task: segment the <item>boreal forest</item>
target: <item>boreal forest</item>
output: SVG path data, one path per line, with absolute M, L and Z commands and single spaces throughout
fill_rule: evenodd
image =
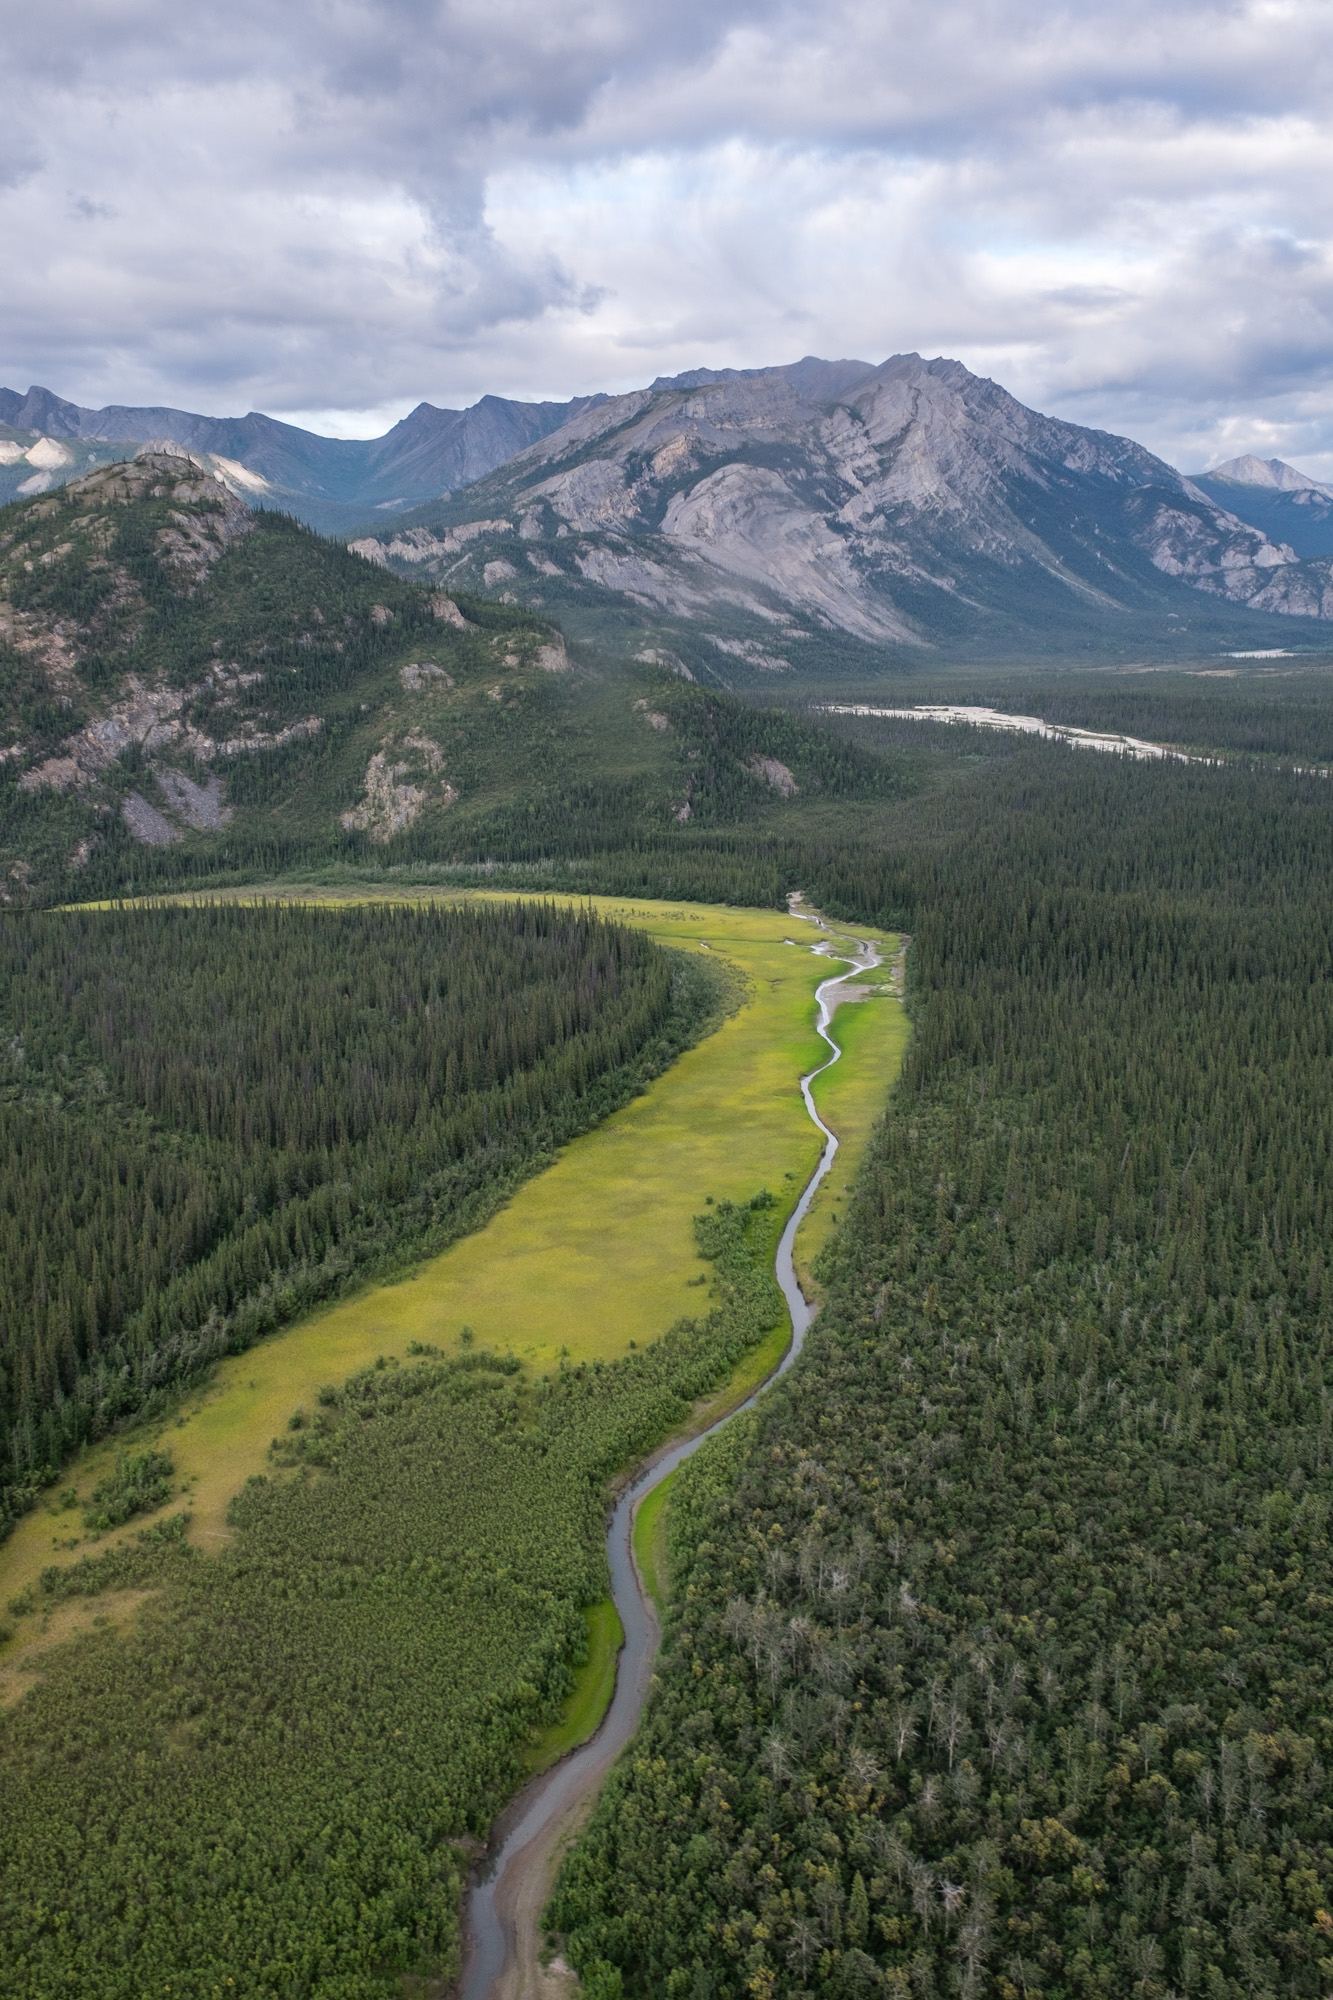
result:
M 994 784 L 979 822 L 952 848 L 890 864 L 880 892 L 914 905 L 914 1043 L 850 1213 L 824 1267 L 829 1297 L 799 1371 L 680 1475 L 669 1524 L 673 1617 L 646 1728 L 561 1879 L 552 1911 L 596 1992 L 1058 1995 L 1324 1993 L 1333 1974 L 1333 1684 L 1330 1680 L 1333 1283 L 1329 1255 L 1333 1024 L 1332 830 L 1323 782 L 1159 770 L 1066 754 L 1028 757 Z
M 1310 646 L 1278 667 L 1171 658 L 853 658 L 731 687 L 702 677 L 635 613 L 594 649 L 530 606 L 418 587 L 157 457 L 0 513 L 0 867 L 0 1991 L 22 2000 L 447 2000 L 468 1976 L 465 1901 L 509 1803 L 610 1699 L 608 1513 L 663 1442 L 722 1423 L 666 1488 L 654 1589 L 663 1627 L 640 1718 L 528 1912 L 543 2000 L 1325 2000 L 1333 1975 L 1333 657 Z M 869 1138 L 836 1182 L 803 1351 L 750 1407 L 790 1327 L 774 1255 L 817 1150 L 796 1086 L 818 1044 L 810 944 L 860 938 L 863 1004 L 832 1017 L 853 1058 L 875 1007 L 906 1009 L 902 1069 L 859 1110 Z M 614 1300 L 653 1256 L 665 1184 L 634 1207 L 613 1150 L 671 1089 L 724 1157 L 782 1091 L 800 1128 L 728 1194 L 688 1182 L 669 1311 L 612 1332 Z M 551 1234 L 526 1295 L 484 1338 L 441 1308 L 410 1342 L 379 1333 L 379 1302 L 507 1226 L 520 1264 L 522 1203 L 604 1140 L 570 1247 Z M 962 703 L 1143 740 L 1162 754 L 1113 754 L 901 712 Z M 282 1358 L 302 1339 L 321 1371 L 286 1397 Z M 746 973 L 734 941 L 757 911 L 773 934 Z M 576 1265 L 587 1313 L 542 1321 Z M 741 1073 L 766 1005 L 764 1062 Z

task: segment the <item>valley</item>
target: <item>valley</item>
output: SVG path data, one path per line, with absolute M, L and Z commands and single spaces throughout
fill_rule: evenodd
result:
M 1027 413 L 976 377 L 907 358 L 674 380 L 577 411 L 366 557 L 241 501 L 213 470 L 158 448 L 27 498 L 0 516 L 4 910 L 0 1372 L 9 1535 L 0 1547 L 0 1920 L 23 1995 L 368 2000 L 456 1991 L 465 1889 L 508 1801 L 545 1770 L 587 1807 L 522 1882 L 524 1978 L 596 2000 L 901 2000 L 1321 1997 L 1328 1979 L 1333 1283 L 1328 1264 L 1331 654 L 1300 594 L 1326 558 L 1292 552 L 1131 444 Z M 607 1588 L 628 1570 L 630 1469 L 741 1405 L 780 1363 L 789 1325 L 772 1260 L 785 1228 L 810 1334 L 793 1366 L 652 1492 L 633 1537 L 653 1614 Z M 874 943 L 832 1018 L 844 1056 L 811 1090 L 843 1147 L 798 1230 L 790 1212 L 819 1151 L 795 1082 L 817 1063 L 813 998 L 842 939 Z M 612 1700 L 626 1705 L 622 1752 L 584 1786 L 573 1751 Z M 879 426 L 859 487 L 881 512 L 847 531 L 849 451 Z M 948 631 L 929 613 L 949 575 L 972 596 Z M 612 1694 L 622 1631 L 634 1669 Z
M 691 1220 L 709 1197 L 738 1202 L 771 1185 L 775 1232 L 819 1153 L 794 1080 L 816 1059 L 812 995 L 828 966 L 810 955 L 806 926 L 773 913 L 598 899 L 590 904 L 606 921 L 629 924 L 670 948 L 715 953 L 739 981 L 726 1019 L 634 1100 L 571 1143 L 478 1228 L 395 1284 L 361 1291 L 215 1368 L 204 1400 L 171 1418 L 170 1446 L 189 1501 L 191 1542 L 208 1549 L 227 1539 L 227 1507 L 248 1476 L 267 1470 L 269 1445 L 295 1408 L 315 1409 L 320 1386 L 425 1343 L 456 1356 L 464 1325 L 480 1347 L 515 1354 L 533 1373 L 614 1360 L 709 1302 Z M 844 1112 L 847 1141 L 839 1173 L 854 1174 L 902 1055 L 904 1024 L 900 1003 L 881 995 L 858 1010 L 846 1071 L 828 1113 Z M 27 1587 L 53 1558 L 49 1516 L 24 1518 L 0 1552 L 0 1602 Z M 337 896 L 274 883 L 263 900 L 343 909 L 364 903 L 365 891 Z M 812 1212 L 798 1251 L 804 1267 L 826 1235 L 831 1203 Z M 105 1446 L 69 1475 L 78 1490 L 91 1489 L 113 1458 Z M 445 892 L 427 902 L 458 905 L 460 892 Z M 421 905 L 421 895 L 389 899 Z
M 746 1344 L 755 1350 L 748 1372 L 770 1370 L 788 1336 L 755 1342 L 778 1310 L 745 1293 L 750 1256 L 762 1265 L 815 1156 L 794 1078 L 809 1061 L 811 994 L 829 963 L 812 955 L 803 922 L 754 912 L 607 904 L 601 915 L 641 925 L 676 947 L 710 951 L 732 968 L 739 1009 L 620 1114 L 615 1114 L 512 1197 L 482 1230 L 398 1285 L 367 1292 L 268 1340 L 235 1363 L 224 1361 L 176 1413 L 139 1426 L 133 1449 L 167 1452 L 174 1486 L 155 1511 L 139 1511 L 131 1530 L 82 1541 L 49 1533 L 62 1522 L 43 1506 L 23 1519 L 0 1554 L 6 1596 L 15 1608 L 31 1600 L 0 1665 L 8 1699 L 20 1698 L 21 1734 L 39 1728 L 45 1704 L 54 1717 L 76 1699 L 98 1641 L 108 1630 L 104 1606 L 124 1600 L 128 1572 L 151 1624 L 124 1628 L 121 1672 L 131 1678 L 187 1631 L 211 1653 L 201 1625 L 213 1589 L 234 1588 L 267 1545 L 269 1574 L 282 1576 L 281 1555 L 243 1498 L 251 1489 L 276 1526 L 301 1500 L 303 1479 L 331 1463 L 355 1494 L 357 1482 L 334 1422 L 345 1398 L 373 1398 L 418 1373 L 428 1378 L 414 1395 L 428 1398 L 452 1365 L 466 1382 L 498 1352 L 506 1356 L 503 1374 L 542 1435 L 542 1397 L 573 1398 L 569 1500 L 580 1514 L 578 1454 L 593 1447 L 598 1478 L 616 1469 L 628 1448 L 683 1420 L 732 1361 L 741 1363 L 721 1401 L 747 1393 Z M 570 1710 L 537 1735 L 530 1755 L 538 1765 L 594 1723 L 609 1693 L 602 1613 L 594 1601 L 587 1609 L 589 1640 L 581 1641 L 582 1619 L 562 1628 L 565 1657 L 592 1643 L 592 1675 L 575 1680 Z M 712 1288 L 695 1305 L 691 1212 L 743 1217 L 768 1179 L 791 1192 L 761 1199 L 735 1250 L 700 1238 L 717 1263 Z M 901 1058 L 902 1034 L 888 1027 L 862 1038 L 860 1062 L 844 1098 L 878 1104 Z M 630 1367 L 625 1432 L 596 1419 L 585 1442 L 576 1412 L 591 1363 L 594 1381 Z M 392 1511 L 362 1494 L 363 1538 L 405 1532 L 401 1479 Z M 84 1496 L 114 1461 L 103 1447 L 67 1469 L 68 1492 Z M 245 1760 L 227 1752 L 225 1724 L 210 1761 L 214 1784 L 243 1778 Z M 459 1659 L 448 1699 L 466 1710 L 478 1670 Z M 310 1559 L 329 1560 L 313 1521 L 329 1510 L 312 1494 L 315 1510 L 302 1538 Z M 285 1464 L 299 1471 L 289 1499 L 260 1497 Z M 898 1001 L 881 996 L 856 1008 L 858 1019 L 899 1013 Z M 114 1976 L 86 1936 L 77 1962 Z M 635 1397 L 633 1352 L 641 1346 L 651 1377 Z M 224 1565 L 230 1584 L 211 1585 L 198 1560 Z M 217 1714 L 216 1697 L 196 1681 L 199 1714 Z M 190 1991 L 190 1963 L 171 1960 L 171 1977 Z M 854 1172 L 865 1130 L 851 1136 L 846 1170 Z M 469 1448 L 472 1481 L 485 1479 L 475 1439 Z M 448 1956 L 447 1902 L 436 1949 Z M 524 1743 L 516 1718 L 510 1766 Z M 285 1421 L 294 1410 L 305 1412 L 295 1434 Z M 280 1613 L 268 1644 L 283 1644 Z M 35 1980 L 44 1958 L 23 1959 Z M 188 1830 L 159 1833 L 173 1847 Z M 502 1785 L 503 1758 L 487 1782 Z M 94 1716 L 110 1697 L 92 1695 Z M 154 1727 L 142 1743 L 151 1760 Z M 496 1293 L 498 1273 L 512 1284 Z
M 672 1483 L 665 1541 L 671 1593 L 655 1700 L 559 1880 L 547 1917 L 589 1992 L 889 1991 L 1116 1992 L 1320 1990 L 1330 1830 L 1326 1783 L 1330 1296 L 1324 1257 L 1329 1068 L 1277 1025 L 1324 1018 L 1307 976 L 1328 949 L 1321 888 L 1329 821 L 1317 784 L 1279 776 L 1073 757 L 1052 747 L 1021 756 L 945 866 L 924 839 L 912 959 L 917 1025 L 903 1075 L 823 1274 L 826 1300 L 801 1362 L 749 1423 L 698 1454 Z
M 829 1028 L 847 982 L 883 962 L 877 940 L 862 938 L 830 939 L 823 948 L 847 969 L 820 982 L 816 1030 L 824 1044 L 818 1068 L 800 1079 L 807 1112 L 820 1133 L 823 1151 L 778 1239 L 774 1269 L 786 1309 L 788 1343 L 770 1372 L 740 1407 L 695 1428 L 692 1435 L 655 1453 L 618 1498 L 607 1527 L 606 1544 L 612 1594 L 624 1640 L 613 1695 L 599 1730 L 557 1769 L 531 1783 L 503 1815 L 493 1836 L 494 1859 L 477 1872 L 466 1902 L 466 1950 L 459 1990 L 466 2000 L 560 1987 L 542 1968 L 537 1949 L 538 1921 L 549 1896 L 558 1861 L 584 1824 L 608 1774 L 639 1725 L 659 1647 L 665 1574 L 659 1584 L 654 1556 L 655 1496 L 664 1495 L 682 1464 L 757 1403 L 761 1395 L 798 1360 L 813 1314 L 797 1279 L 792 1252 L 803 1221 L 842 1151 L 839 1139 L 815 1110 L 812 1088 L 818 1077 L 843 1064 L 844 1052 Z

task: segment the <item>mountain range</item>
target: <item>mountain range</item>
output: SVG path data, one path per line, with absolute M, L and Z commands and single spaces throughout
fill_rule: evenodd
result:
M 585 661 L 547 617 L 488 598 L 456 597 L 401 580 L 276 511 L 251 508 L 183 451 L 148 444 L 129 461 L 101 465 L 54 493 L 27 497 L 0 513 L 0 905 L 109 893 L 185 879 L 258 878 L 333 864 L 543 868 L 552 854 L 666 850 L 677 894 L 708 893 L 728 870 L 737 827 L 754 858 L 833 796 L 870 813 L 900 790 L 889 762 L 775 708 L 744 705 L 655 663 Z M 742 864 L 750 901 L 773 894 L 772 858 Z M 755 865 L 771 871 L 756 890 Z
M 749 371 L 695 371 L 589 407 L 460 493 L 380 526 L 353 546 L 389 567 L 550 605 L 566 620 L 597 599 L 615 598 L 683 641 L 692 635 L 752 670 L 786 670 L 812 641 L 833 635 L 905 652 L 936 644 L 995 644 L 1043 631 L 1066 649 L 1095 635 L 1203 624 L 1220 636 L 1239 610 L 1277 620 L 1333 618 L 1333 578 L 1327 558 L 1307 558 L 1241 517 L 1228 480 L 1226 505 L 1134 441 L 1042 416 L 957 362 L 904 354 L 877 365 L 809 358 L 793 366 Z
M 1043 416 L 955 361 L 906 353 L 879 364 L 808 357 L 792 365 L 748 370 L 692 370 L 629 394 L 530 404 L 488 396 L 464 412 L 422 404 L 377 440 L 328 439 L 257 413 L 225 420 L 162 407 L 85 409 L 42 389 L 0 392 L 0 498 L 48 489 L 151 438 L 170 439 L 252 506 L 290 513 L 404 577 L 438 580 L 556 613 L 580 635 L 741 681 L 802 667 L 823 672 L 848 649 L 898 653 L 1042 643 L 1063 648 L 1179 639 L 1249 648 L 1291 643 L 1290 621 L 1333 618 L 1333 491 L 1278 461 L 1241 458 L 1189 479 L 1133 441 Z
M 166 407 L 83 408 L 35 386 L 25 394 L 0 388 L 0 501 L 50 488 L 102 461 L 131 458 L 139 444 L 171 440 L 202 460 L 208 469 L 253 504 L 291 513 L 322 532 L 336 534 L 361 528 L 378 510 L 401 510 L 468 484 L 603 399 L 595 396 L 564 403 L 525 403 L 486 395 L 467 411 L 441 409 L 424 402 L 381 437 L 367 440 L 328 438 L 255 412 L 240 418 L 215 418 Z M 3 440 L 24 448 L 5 458 Z

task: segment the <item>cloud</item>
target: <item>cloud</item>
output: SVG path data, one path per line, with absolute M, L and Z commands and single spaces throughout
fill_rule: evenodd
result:
M 1132 433 L 1190 467 L 1250 447 L 1333 472 L 1333 37 L 1322 0 L 1106 0 L 1097 8 L 1022 0 L 834 0 L 680 0 L 668 10 L 617 0 L 359 0 L 186 10 L 155 0 L 54 0 L 39 14 L 14 10 L 0 95 L 0 225 L 7 248 L 0 377 L 20 389 L 35 379 L 86 402 L 147 401 L 382 421 L 420 399 L 461 403 L 487 391 L 553 396 L 628 386 L 689 365 L 754 365 L 811 351 L 876 359 L 901 348 L 956 354 L 1044 409 Z

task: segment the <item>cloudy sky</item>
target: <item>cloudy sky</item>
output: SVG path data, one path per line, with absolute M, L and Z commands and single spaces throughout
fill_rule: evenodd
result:
M 39 382 L 85 404 L 162 402 L 224 415 L 258 408 L 345 435 L 374 434 L 422 399 L 458 407 L 486 392 L 540 398 L 627 388 L 691 366 L 752 366 L 814 354 L 878 360 L 903 349 L 954 355 L 1046 411 L 1135 435 L 1189 471 L 1248 449 L 1333 477 L 1333 10 L 1326 0 L 929 0 L 209 0 L 0 0 L 0 384 Z

